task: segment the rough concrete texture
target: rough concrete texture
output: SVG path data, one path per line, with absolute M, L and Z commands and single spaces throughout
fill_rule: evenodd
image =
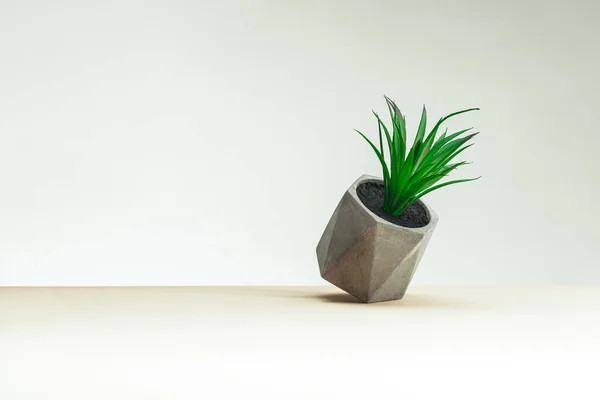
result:
M 362 301 L 369 303 L 401 299 L 404 295 L 432 234 L 438 219 L 437 215 L 426 205 L 430 218 L 429 224 L 420 228 L 407 228 L 393 224 L 377 216 L 364 206 L 356 194 L 357 185 L 365 181 L 382 181 L 374 176 L 362 175 L 345 193 L 334 212 L 317 246 L 317 255 L 321 277 Z

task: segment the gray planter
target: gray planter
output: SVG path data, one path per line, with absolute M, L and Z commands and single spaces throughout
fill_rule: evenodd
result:
M 429 225 L 419 228 L 407 228 L 389 222 L 376 215 L 367 208 L 357 196 L 356 189 L 363 181 L 382 181 L 378 178 L 364 175 L 351 185 L 342 198 L 332 216 L 317 246 L 317 255 L 321 277 L 362 301 L 369 303 L 401 299 L 404 295 L 432 234 L 438 219 L 437 215 L 424 203 L 430 217 Z

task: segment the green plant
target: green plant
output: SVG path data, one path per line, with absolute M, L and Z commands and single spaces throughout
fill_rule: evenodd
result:
M 384 95 L 389 111 L 393 128 L 391 133 L 375 111 L 373 113 L 377 119 L 379 132 L 379 149 L 364 134 L 356 130 L 369 144 L 377 155 L 383 170 L 384 192 L 384 211 L 395 216 L 399 216 L 421 197 L 433 191 L 448 185 L 480 179 L 476 178 L 454 180 L 435 185 L 436 183 L 457 168 L 468 163 L 464 161 L 450 164 L 455 157 L 473 144 L 465 144 L 480 132 L 461 136 L 473 128 L 465 129 L 447 136 L 447 130 L 436 140 L 438 130 L 443 122 L 454 116 L 479 109 L 471 108 L 452 113 L 440 119 L 428 135 L 426 135 L 427 113 L 424 105 L 419 126 L 412 147 L 407 149 L 406 126 L 405 118 L 393 100 Z M 385 158 L 382 130 L 385 137 L 389 161 L 389 168 Z

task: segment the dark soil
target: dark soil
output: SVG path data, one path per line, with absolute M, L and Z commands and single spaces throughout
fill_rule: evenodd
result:
M 357 188 L 357 195 L 364 205 L 375 214 L 391 223 L 405 227 L 413 228 L 417 228 L 425 226 L 430 222 L 430 217 L 423 203 L 419 200 L 411 205 L 401 216 L 393 216 L 387 213 L 383 210 L 384 196 L 384 187 L 382 183 L 369 181 L 360 184 Z

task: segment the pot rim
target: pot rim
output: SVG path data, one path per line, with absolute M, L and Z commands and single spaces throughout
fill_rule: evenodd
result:
M 384 224 L 399 230 L 414 232 L 420 232 L 424 233 L 430 231 L 436 225 L 438 218 L 437 214 L 421 199 L 419 199 L 423 205 L 429 217 L 429 222 L 427 225 L 417 228 L 406 227 L 395 224 L 380 217 L 374 213 L 367 207 L 364 204 L 359 198 L 356 190 L 359 185 L 365 182 L 374 182 L 383 183 L 382 179 L 378 177 L 364 174 L 355 181 L 348 190 L 348 192 L 363 209 L 369 215 L 379 223 Z

